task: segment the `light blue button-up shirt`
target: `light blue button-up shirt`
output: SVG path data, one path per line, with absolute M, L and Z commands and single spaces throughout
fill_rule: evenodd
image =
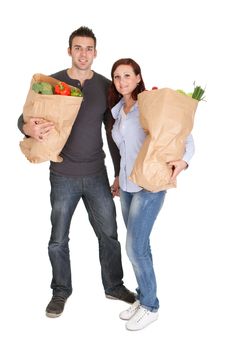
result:
M 128 179 L 132 171 L 136 157 L 146 137 L 146 134 L 143 129 L 141 125 L 139 120 L 139 116 L 138 103 L 136 102 L 129 112 L 126 115 L 123 109 L 124 102 L 123 97 L 112 109 L 112 114 L 115 120 L 115 122 L 112 131 L 112 136 L 114 141 L 119 149 L 121 157 L 120 166 L 119 181 L 121 189 L 128 192 L 137 192 L 143 189 Z M 194 143 L 192 135 L 188 135 L 185 145 L 185 152 L 183 158 L 188 164 L 194 153 Z

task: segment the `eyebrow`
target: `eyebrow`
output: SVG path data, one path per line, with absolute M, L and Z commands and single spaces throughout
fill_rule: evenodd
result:
M 77 47 L 81 48 L 79 47 L 90 48 L 95 48 L 93 47 L 95 46 L 91 45 L 86 46 L 86 47 L 78 44 L 74 44 L 76 45 L 73 45 L 73 47 Z
M 129 71 L 125 72 L 121 73 L 123 74 L 118 73 L 114 73 L 114 77 L 116 75 L 118 75 L 131 74 L 132 72 L 131 71 L 127 72 Z M 133 73 L 134 73 L 135 72 L 133 72 Z

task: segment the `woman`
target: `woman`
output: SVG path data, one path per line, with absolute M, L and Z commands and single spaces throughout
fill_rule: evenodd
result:
M 142 329 L 157 319 L 158 315 L 159 303 L 157 296 L 156 280 L 152 260 L 150 244 L 150 234 L 156 218 L 163 204 L 166 191 L 155 192 L 151 192 L 144 189 L 131 182 L 128 178 L 132 170 L 136 158 L 146 136 L 146 135 L 140 124 L 137 100 L 137 95 L 145 89 L 139 65 L 133 60 L 129 58 L 119 60 L 114 63 L 111 71 L 112 81 L 109 94 L 109 100 L 112 110 L 112 114 L 115 121 L 112 128 L 112 136 L 120 151 L 121 159 L 119 178 L 119 184 L 114 183 L 114 195 L 118 193 L 118 188 L 120 188 L 120 195 L 123 218 L 127 229 L 126 250 L 133 267 L 138 285 L 137 292 L 137 300 L 132 304 L 130 308 L 120 313 L 120 319 L 127 320 L 126 327 L 129 330 L 138 330 Z M 177 160 L 170 163 L 173 168 L 172 179 L 176 178 L 180 171 L 186 168 L 194 152 L 194 145 L 192 136 L 190 134 L 186 141 L 186 149 L 183 159 Z

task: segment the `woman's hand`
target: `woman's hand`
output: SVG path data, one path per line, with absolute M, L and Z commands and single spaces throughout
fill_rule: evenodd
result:
M 115 196 L 119 196 L 120 195 L 119 190 L 119 177 L 117 177 L 119 176 L 115 177 L 113 184 L 111 187 L 111 192 L 114 199 Z
M 172 161 L 168 163 L 169 167 L 170 165 L 172 169 L 171 181 L 174 181 L 179 173 L 183 170 L 187 168 L 188 164 L 183 160 L 178 160 L 176 161 Z
M 23 127 L 23 131 L 25 134 L 26 135 L 31 137 L 40 142 L 47 138 L 47 137 L 52 129 L 54 128 L 54 123 L 46 121 L 45 119 L 39 118 L 30 118 L 28 122 L 25 123 Z

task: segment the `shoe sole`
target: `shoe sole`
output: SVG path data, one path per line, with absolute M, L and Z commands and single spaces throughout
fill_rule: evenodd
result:
M 132 316 L 128 318 L 122 317 L 119 315 L 119 318 L 124 321 L 129 321 L 130 320 Z
M 62 315 L 62 313 L 58 314 L 46 312 L 46 316 L 50 318 L 56 318 Z
M 105 296 L 107 299 L 116 300 L 121 300 L 117 298 L 110 295 L 105 294 Z
M 136 329 L 128 328 L 127 325 L 125 325 L 126 329 L 127 330 L 133 332 L 145 329 L 147 327 L 153 323 L 158 320 L 158 316 L 157 318 L 151 321 L 151 322 L 140 328 L 134 328 Z
M 105 294 L 105 296 L 107 299 L 116 300 L 117 300 L 128 303 L 129 304 L 134 304 L 132 303 L 136 300 L 132 301 L 129 301 L 118 298 L 110 295 Z
M 128 321 L 134 316 L 137 311 L 137 308 L 131 315 L 126 317 L 127 316 L 121 316 L 119 313 L 119 318 L 122 320 Z

